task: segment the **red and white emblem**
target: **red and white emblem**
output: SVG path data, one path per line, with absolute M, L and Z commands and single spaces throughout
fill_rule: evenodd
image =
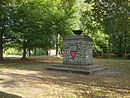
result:
M 74 47 L 74 45 L 70 47 L 70 53 L 72 58 L 75 59 L 77 52 L 77 46 L 75 45 Z

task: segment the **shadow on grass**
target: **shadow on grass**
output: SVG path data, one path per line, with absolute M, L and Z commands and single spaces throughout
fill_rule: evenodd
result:
M 62 64 L 62 58 L 48 57 L 45 58 L 45 57 L 41 58 L 28 58 L 25 60 L 24 60 L 17 58 L 14 59 L 10 58 L 4 58 L 4 60 L 0 60 L 0 68 L 14 68 L 22 70 L 24 69 L 27 70 L 32 70 L 36 71 L 42 69 L 44 69 L 44 67 L 52 64 Z
M 37 59 L 33 58 L 34 59 L 21 60 L 15 59 L 17 60 L 7 59 L 3 62 L 0 65 L 2 67 L 7 67 L 7 68 L 11 67 L 15 68 L 19 70 L 32 70 L 32 71 L 36 70 L 40 72 L 37 74 L 24 74 L 8 72 L 6 73 L 1 73 L 1 75 L 6 75 L 11 77 L 15 79 L 16 78 L 18 78 L 18 80 L 11 80 L 3 83 L 4 87 L 13 87 L 20 84 L 16 84 L 19 82 L 23 82 L 21 83 L 27 82 L 31 80 L 36 81 L 36 83 L 39 81 L 41 83 L 58 85 L 68 88 L 72 88 L 72 89 L 84 91 L 85 92 L 79 94 L 82 94 L 84 96 L 88 96 L 87 91 L 92 90 L 89 86 L 92 86 L 96 88 L 96 87 L 100 87 L 100 88 L 104 87 L 106 89 L 101 89 L 100 91 L 96 90 L 92 92 L 93 93 L 97 92 L 100 94 L 95 94 L 91 96 L 93 97 L 86 97 L 89 98 L 108 98 L 104 96 L 110 92 L 105 90 L 109 89 L 111 90 L 109 91 L 119 92 L 119 95 L 125 92 L 122 91 L 120 92 L 115 89 L 128 89 L 129 85 L 129 75 L 125 77 L 124 76 L 119 76 L 115 75 L 111 76 L 87 76 L 79 75 L 68 73 L 57 72 L 53 71 L 49 71 L 41 70 L 44 66 L 43 64 L 48 65 L 46 64 L 51 64 L 53 63 L 49 61 L 51 60 L 41 59 Z M 102 59 L 95 59 L 96 63 L 99 64 L 107 66 L 117 67 L 120 69 L 125 69 L 127 70 L 123 72 L 126 72 L 130 68 L 129 65 L 130 64 L 129 61 L 124 60 Z M 2 98 L 22 98 L 20 97 L 3 97 Z M 101 93 L 101 96 L 99 97 L 95 95 L 100 95 Z M 77 91 L 74 93 L 77 94 Z M 101 91 L 104 90 L 105 92 Z M 35 82 L 34 83 L 36 86 Z M 116 97 L 111 97 L 114 98 Z M 48 62 L 46 61 L 48 60 Z M 125 64 L 125 68 L 124 66 Z M 1 97 L 1 94 L 0 97 L 1 98 Z M 118 98 L 117 96 L 116 98 Z M 129 67 L 126 67 L 127 66 Z M 104 97 L 101 97 L 102 96 Z
M 45 56 L 41 57 L 31 57 L 24 59 L 26 60 L 15 57 L 14 58 L 10 57 L 11 58 L 5 57 L 4 60 L 1 60 L 0 63 L 8 64 L 12 63 L 10 64 L 44 64 L 42 63 L 46 64 L 50 64 L 55 63 L 53 64 L 62 63 L 62 61 L 63 59 L 59 57 L 53 56 Z
M 23 98 L 21 97 L 16 95 L 10 94 L 3 92 L 0 91 L 0 98 Z

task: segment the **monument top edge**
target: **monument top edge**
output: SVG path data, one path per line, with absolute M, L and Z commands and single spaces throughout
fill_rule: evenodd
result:
M 73 36 L 69 36 L 65 37 L 65 40 L 84 40 L 92 42 L 93 41 L 92 38 L 88 37 L 90 36 L 78 35 L 79 36 L 75 35 L 71 35 Z

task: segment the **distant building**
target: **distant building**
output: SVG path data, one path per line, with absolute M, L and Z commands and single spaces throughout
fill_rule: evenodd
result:
M 55 49 L 51 49 L 49 50 L 48 51 L 48 55 L 52 55 L 50 56 L 55 55 L 56 55 L 56 50 Z

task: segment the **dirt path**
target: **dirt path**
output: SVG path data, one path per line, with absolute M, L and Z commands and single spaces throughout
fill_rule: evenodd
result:
M 88 98 L 90 95 L 91 97 L 89 98 L 95 98 L 94 95 L 97 98 L 101 98 L 97 96 L 114 96 L 114 98 L 122 98 L 124 97 L 122 96 L 127 96 L 123 98 L 128 98 L 126 97 L 129 96 L 129 87 L 124 87 L 124 84 L 122 84 L 121 79 L 116 76 L 104 76 L 101 77 L 100 75 L 92 76 L 80 75 L 69 73 L 55 72 L 51 71 L 47 71 L 44 69 L 40 69 L 36 71 L 34 70 L 17 69 L 9 68 L 0 68 L 0 91 L 16 95 L 20 96 L 24 98 Z M 124 79 L 128 78 L 126 77 L 122 78 Z M 128 82 L 129 84 L 129 81 L 127 81 L 124 83 Z M 123 89 L 121 88 L 122 86 L 123 88 Z M 85 97 L 80 97 L 83 96 Z
M 61 98 L 61 96 L 63 97 L 72 96 L 76 97 L 76 95 L 72 93 L 76 92 L 75 91 L 73 88 L 69 87 L 63 87 L 59 85 L 54 83 L 55 82 L 58 80 L 66 79 L 66 77 L 55 77 L 48 74 L 47 76 L 47 71 L 42 72 L 38 71 L 23 70 L 11 69 L 3 68 L 1 69 L 0 70 L 0 76 L 2 80 L 0 80 L 0 89 L 1 91 L 16 95 L 22 96 L 24 98 L 59 98 L 57 97 Z M 48 73 L 55 74 L 54 73 L 50 72 Z M 59 74 L 58 72 L 57 74 Z M 52 81 L 54 82 L 51 82 Z

